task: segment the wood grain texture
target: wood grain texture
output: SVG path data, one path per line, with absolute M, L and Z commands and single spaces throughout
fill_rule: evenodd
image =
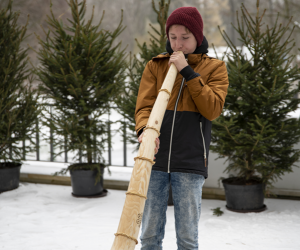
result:
M 117 233 L 123 233 L 137 239 L 139 232 L 145 204 L 145 198 L 136 195 L 128 194 L 126 197 Z M 148 187 L 149 183 L 152 166 L 152 164 L 148 161 L 140 159 L 136 159 L 128 189 L 128 192 L 140 194 L 144 196 L 147 196 Z M 153 127 L 160 131 L 161 126 L 168 102 L 170 98 L 168 93 L 164 91 L 160 91 L 154 105 L 147 124 L 147 127 Z M 158 136 L 158 132 L 150 128 L 144 131 L 143 139 L 138 152 L 138 156 L 145 157 L 152 160 L 154 158 L 155 140 Z M 121 235 L 115 237 L 111 250 L 133 250 L 136 244 L 134 240 Z M 171 65 L 162 86 L 162 89 L 167 89 L 171 94 L 177 74 L 177 70 L 174 64 Z

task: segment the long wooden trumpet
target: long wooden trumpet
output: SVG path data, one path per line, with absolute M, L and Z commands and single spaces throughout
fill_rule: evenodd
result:
M 135 162 L 124 205 L 120 221 L 114 242 L 113 243 L 111 250 L 133 250 L 138 242 L 137 239 L 141 224 L 145 203 L 151 173 L 152 165 L 154 164 L 153 157 L 154 159 L 155 140 L 159 135 L 162 122 L 167 106 L 173 88 L 177 73 L 177 67 L 172 63 L 169 69 L 154 105 L 147 124 L 144 130 L 143 138 L 139 148 L 138 155 L 135 159 Z

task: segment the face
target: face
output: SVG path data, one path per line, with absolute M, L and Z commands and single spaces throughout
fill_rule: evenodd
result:
M 169 29 L 169 37 L 171 45 L 171 47 L 174 52 L 178 51 L 182 51 L 185 54 L 189 54 L 194 52 L 197 47 L 197 42 L 192 32 L 188 31 L 188 30 L 185 26 L 181 25 L 172 25 Z

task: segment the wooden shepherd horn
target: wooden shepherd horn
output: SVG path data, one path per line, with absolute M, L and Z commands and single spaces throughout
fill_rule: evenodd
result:
M 137 239 L 142 219 L 150 177 L 152 166 L 155 162 L 151 159 L 154 159 L 155 139 L 159 137 L 161 125 L 174 84 L 177 74 L 177 69 L 176 67 L 172 62 L 154 105 L 147 124 L 145 128 L 143 138 L 139 148 L 138 155 L 135 159 L 135 162 L 125 201 L 118 229 L 111 250 L 133 250 L 138 242 Z

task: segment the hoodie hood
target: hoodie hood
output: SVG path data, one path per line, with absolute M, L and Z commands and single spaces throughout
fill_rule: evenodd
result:
M 198 47 L 196 49 L 192 54 L 204 54 L 208 53 L 208 42 L 205 36 L 203 36 L 203 40 L 201 45 Z M 171 47 L 170 41 L 168 40 L 167 39 L 166 48 L 167 52 L 170 54 L 174 53 L 173 52 L 172 48 Z

